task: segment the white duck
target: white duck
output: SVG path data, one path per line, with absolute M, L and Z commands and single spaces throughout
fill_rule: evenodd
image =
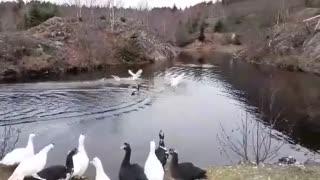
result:
M 121 81 L 121 78 L 119 76 L 111 75 L 115 80 L 116 81 Z
M 11 166 L 19 164 L 22 161 L 27 158 L 34 156 L 34 149 L 33 140 L 35 136 L 34 132 L 29 135 L 28 143 L 26 147 L 24 148 L 17 148 L 13 150 L 7 154 L 6 155 L 0 162 L 0 164 L 6 165 L 7 166 Z
M 87 169 L 89 163 L 89 159 L 88 157 L 84 146 L 85 136 L 81 134 L 79 137 L 78 152 L 73 157 L 74 171 L 72 175 L 72 177 L 76 177 L 80 178 L 84 174 Z
M 161 163 L 157 157 L 155 153 L 156 145 L 154 141 L 151 141 L 150 144 L 150 151 L 147 159 L 145 164 L 144 171 L 148 179 L 149 180 L 163 180 L 164 176 L 164 170 Z
M 172 77 L 170 81 L 170 86 L 172 87 L 176 87 L 182 82 L 182 78 L 183 79 L 185 74 L 184 73 L 180 74 L 180 75 L 176 77 Z
M 96 169 L 96 175 L 95 180 L 110 180 L 110 179 L 104 171 L 103 166 L 99 158 L 95 157 L 90 163 L 94 165 Z
M 24 160 L 20 163 L 8 180 L 22 180 L 27 176 L 32 176 L 38 179 L 42 179 L 36 174 L 39 172 L 44 169 L 45 166 L 47 161 L 47 155 L 49 151 L 53 148 L 54 148 L 54 144 L 51 144 L 45 147 L 36 154 L 35 155 Z
M 130 70 L 128 70 L 129 74 L 132 76 L 132 80 L 137 80 L 141 75 L 143 71 L 144 70 L 140 69 L 135 73 L 134 73 Z

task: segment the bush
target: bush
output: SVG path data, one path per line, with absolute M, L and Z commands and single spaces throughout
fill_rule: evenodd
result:
M 25 17 L 25 22 L 26 28 L 30 28 L 31 27 L 36 26 L 47 20 L 52 17 L 57 16 L 58 16 L 58 8 L 57 6 L 53 4 L 48 2 L 44 2 L 32 1 L 31 3 L 31 7 L 28 13 Z
M 120 19 L 121 22 L 126 22 L 126 18 L 122 17 Z
M 222 21 L 220 20 L 215 24 L 214 28 L 214 32 L 222 32 L 224 28 L 224 25 Z
M 105 15 L 101 15 L 100 18 L 100 20 L 106 20 L 106 16 Z
M 201 28 L 199 37 L 198 38 L 199 41 L 203 42 L 205 39 L 204 30 L 205 29 Z
M 199 41 L 203 42 L 205 39 L 205 29 L 210 25 L 204 21 L 201 23 L 200 30 L 200 34 L 198 38 Z
M 118 55 L 121 60 L 126 63 L 129 63 L 138 61 L 142 59 L 143 57 L 142 51 L 141 47 L 137 44 L 137 40 L 135 39 L 129 38 L 131 39 L 126 40 L 121 47 L 119 47 L 118 51 Z

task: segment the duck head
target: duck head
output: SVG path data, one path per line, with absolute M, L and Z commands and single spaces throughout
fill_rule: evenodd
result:
M 122 149 L 126 151 L 131 150 L 131 148 L 129 143 L 126 142 L 119 148 Z
M 178 153 L 175 149 L 171 148 L 169 149 L 169 153 L 171 156 L 175 156 L 179 154 Z
M 162 130 L 160 130 L 159 135 L 159 146 L 161 147 L 165 147 L 164 138 L 164 134 Z
M 31 133 L 29 136 L 30 139 L 35 139 L 33 138 L 37 135 L 35 133 Z
M 92 160 L 91 162 L 90 160 L 90 164 L 91 164 L 96 167 L 100 165 L 101 163 L 100 159 L 98 157 L 94 157 Z
M 160 130 L 159 134 L 159 138 L 162 139 L 164 139 L 164 134 L 162 130 Z

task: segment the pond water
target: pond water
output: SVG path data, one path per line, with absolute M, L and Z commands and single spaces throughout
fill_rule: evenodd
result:
M 259 126 L 265 129 L 271 128 L 271 146 L 281 146 L 280 152 L 269 162 L 276 162 L 278 157 L 290 155 L 302 162 L 309 158 L 318 158 L 317 152 L 320 148 L 320 77 L 301 73 L 286 72 L 267 67 L 260 67 L 234 61 L 224 61 L 217 63 L 199 64 L 190 59 L 182 62 L 158 64 L 142 67 L 144 71 L 142 77 L 138 82 L 127 79 L 117 82 L 110 77 L 111 73 L 128 78 L 127 67 L 113 67 L 104 72 L 67 77 L 62 81 L 38 82 L 0 85 L 0 133 L 4 132 L 4 126 L 11 125 L 22 130 L 17 146 L 22 146 L 26 144 L 28 134 L 34 132 L 38 135 L 35 139 L 35 147 L 37 151 L 47 144 L 54 142 L 56 146 L 49 154 L 48 165 L 65 163 L 65 154 L 72 148 L 77 146 L 79 134 L 86 134 L 86 149 L 91 160 L 95 156 L 100 158 L 108 175 L 113 179 L 117 179 L 119 169 L 124 153 L 119 147 L 125 142 L 131 143 L 132 149 L 132 161 L 144 165 L 149 149 L 149 140 L 158 140 L 158 133 L 161 128 L 165 133 L 166 147 L 172 147 L 178 150 L 181 161 L 190 161 L 203 167 L 236 163 L 241 159 L 227 147 L 223 147 L 219 138 L 224 130 L 234 141 L 242 137 L 241 126 L 245 119 L 249 119 L 249 127 L 252 131 Z M 176 88 L 168 87 L 165 76 L 172 75 L 178 75 L 185 72 L 185 77 L 180 85 Z M 140 94 L 132 96 L 134 86 L 138 83 L 142 85 Z M 90 166 L 86 174 L 92 180 L 94 176 L 94 168 Z M 133 67 L 135 71 L 139 68 Z

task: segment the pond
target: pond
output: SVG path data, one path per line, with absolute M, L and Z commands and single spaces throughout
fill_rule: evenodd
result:
M 223 131 L 235 142 L 243 137 L 242 124 L 247 119 L 248 127 L 252 132 L 259 127 L 264 127 L 261 134 L 270 132 L 271 146 L 282 147 L 269 162 L 277 162 L 278 157 L 290 155 L 302 162 L 309 158 L 320 157 L 317 153 L 320 147 L 320 78 L 314 75 L 281 71 L 273 68 L 256 66 L 234 61 L 211 62 L 207 60 L 204 65 L 192 60 L 184 59 L 183 62 L 169 63 L 161 63 L 142 67 L 144 71 L 141 79 L 137 81 L 126 79 L 117 82 L 109 75 L 113 74 L 128 78 L 127 67 L 116 67 L 110 68 L 105 72 L 100 72 L 67 77 L 58 81 L 9 84 L 0 84 L 0 133 L 4 133 L 4 126 L 22 129 L 17 146 L 25 146 L 28 134 L 34 132 L 38 135 L 35 139 L 35 147 L 37 151 L 47 144 L 54 142 L 56 147 L 49 153 L 48 165 L 59 164 L 64 164 L 66 153 L 77 145 L 80 133 L 86 134 L 85 146 L 91 160 L 95 155 L 101 159 L 105 170 L 111 179 L 117 179 L 119 168 L 125 152 L 119 148 L 124 142 L 129 142 L 132 147 L 132 162 L 137 162 L 143 166 L 148 154 L 150 140 L 158 141 L 158 133 L 161 128 L 165 134 L 165 142 L 167 147 L 172 147 L 178 150 L 181 161 L 190 161 L 202 167 L 225 165 L 239 162 L 241 158 L 221 142 Z M 167 83 L 166 77 L 186 73 L 181 85 L 175 88 L 170 87 Z M 140 94 L 131 95 L 137 83 L 142 85 Z M 93 179 L 95 172 L 93 167 L 89 166 L 86 175 Z M 255 138 L 250 134 L 249 143 Z M 254 145 L 248 145 L 249 151 Z M 139 67 L 133 67 L 135 72 Z

